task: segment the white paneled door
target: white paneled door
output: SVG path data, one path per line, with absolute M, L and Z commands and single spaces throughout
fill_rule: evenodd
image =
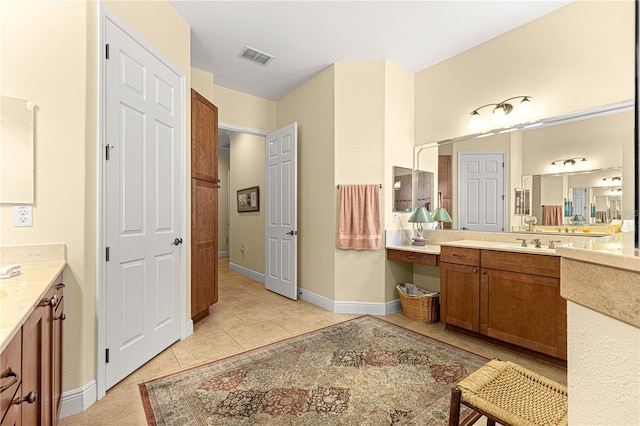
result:
M 505 156 L 503 152 L 493 153 L 459 153 L 458 170 L 459 184 L 458 213 L 460 229 L 467 230 L 493 232 L 504 232 L 505 210 Z
M 182 224 L 181 201 L 183 197 L 182 180 L 183 90 L 181 77 L 110 20 L 106 20 L 105 32 L 109 58 L 105 60 L 106 97 L 105 104 L 105 130 L 106 134 L 105 161 L 105 205 L 106 279 L 105 283 L 106 389 L 112 386 L 180 338 L 180 327 Z
M 265 247 L 265 288 L 292 299 L 297 299 L 297 123 L 293 123 L 266 135 L 265 160 L 266 181 Z

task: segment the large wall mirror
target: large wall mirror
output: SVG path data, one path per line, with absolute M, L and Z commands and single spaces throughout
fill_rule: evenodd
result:
M 23 204 L 33 204 L 34 200 L 34 106 L 26 100 L 18 99 L 2 96 L 0 102 L 0 203 Z
M 415 164 L 435 165 L 435 207 L 445 206 L 453 219 L 452 228 L 480 231 L 509 232 L 569 232 L 579 234 L 604 234 L 619 232 L 622 219 L 633 219 L 635 191 L 634 157 L 634 103 L 630 101 L 510 128 L 417 146 L 414 157 Z
M 430 211 L 434 203 L 433 195 L 434 193 L 434 173 L 423 170 L 417 170 L 414 174 L 412 169 L 398 166 L 393 166 L 393 212 L 411 212 L 415 207 L 424 206 Z

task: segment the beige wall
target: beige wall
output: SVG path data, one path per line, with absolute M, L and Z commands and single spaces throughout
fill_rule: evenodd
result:
M 230 89 L 218 85 L 214 85 L 212 94 L 214 101 L 213 103 L 219 108 L 219 122 L 256 129 L 268 132 L 276 129 L 276 102 Z
M 66 246 L 67 266 L 65 270 L 65 308 L 68 318 L 65 324 L 64 390 L 80 388 L 95 378 L 96 346 L 95 320 L 96 282 L 96 107 L 97 80 L 96 59 L 98 3 L 94 2 L 2 2 L 2 94 L 27 99 L 36 103 L 35 181 L 34 226 L 30 228 L 13 228 L 11 220 L 11 206 L 2 206 L 0 236 L 2 246 L 64 242 Z M 106 3 L 189 76 L 189 26 L 167 1 L 153 2 L 108 2 Z M 59 55 L 64 48 L 64 61 Z
M 416 73 L 416 118 L 416 145 L 466 134 L 469 113 L 479 106 L 519 95 L 532 95 L 535 118 L 544 118 L 632 99 L 634 95 L 634 2 L 577 1 L 443 62 Z M 490 114 L 490 107 L 481 111 Z
M 191 88 L 192 88 L 204 97 L 210 102 L 214 103 L 213 100 L 213 89 L 214 79 L 213 74 L 196 68 L 191 67 Z
M 229 216 L 231 228 L 230 262 L 259 273 L 264 273 L 264 234 L 265 222 L 264 215 L 265 209 L 264 196 L 265 160 L 264 153 L 265 137 L 244 134 L 239 134 L 231 139 L 230 171 L 231 169 L 230 190 L 232 197 Z M 238 190 L 259 185 L 260 193 L 260 210 L 256 212 L 237 212 L 237 206 L 236 195 Z
M 229 210 L 229 181 L 230 159 L 229 157 L 218 156 L 218 176 L 220 180 L 220 188 L 218 192 L 218 252 L 229 252 L 229 236 L 228 232 Z
M 26 99 L 36 104 L 35 119 L 35 199 L 33 206 L 33 228 L 13 228 L 12 223 L 12 205 L 1 205 L 1 246 L 65 242 L 67 263 L 64 273 L 65 289 L 65 308 L 68 318 L 65 324 L 65 340 L 64 379 L 65 389 L 77 388 L 95 377 L 95 130 L 95 42 L 95 4 L 79 2 L 46 2 L 40 3 L 2 2 L 2 76 L 1 89 L 2 95 Z M 64 61 L 60 60 L 60 47 L 65 49 Z M 51 19 L 63 15 L 65 19 Z
M 277 128 L 281 127 L 295 121 L 298 123 L 298 284 L 301 288 L 335 301 L 333 281 L 335 236 L 334 222 L 336 207 L 336 184 L 334 176 L 334 135 L 335 131 L 334 116 L 334 91 L 335 67 L 331 66 L 278 101 L 277 108 Z

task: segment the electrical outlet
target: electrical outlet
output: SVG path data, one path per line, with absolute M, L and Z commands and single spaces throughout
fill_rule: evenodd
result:
M 398 220 L 398 215 L 395 213 L 393 213 L 392 220 L 393 222 L 397 222 Z
M 32 206 L 13 206 L 13 227 L 32 227 L 33 225 Z

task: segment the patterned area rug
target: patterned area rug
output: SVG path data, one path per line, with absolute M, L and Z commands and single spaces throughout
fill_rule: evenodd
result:
M 139 384 L 149 425 L 443 425 L 447 424 L 451 388 L 461 379 L 485 363 L 486 359 L 373 317 L 365 316 L 165 377 Z

